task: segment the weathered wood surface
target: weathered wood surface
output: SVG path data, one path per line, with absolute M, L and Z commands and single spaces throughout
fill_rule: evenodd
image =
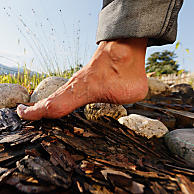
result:
M 0 193 L 18 193 L 22 192 L 29 193 L 128 193 L 194 193 L 194 167 L 189 166 L 183 159 L 171 154 L 164 144 L 164 138 L 148 140 L 135 134 L 129 129 L 123 126 L 113 119 L 105 117 L 96 122 L 86 120 L 81 109 L 74 113 L 60 119 L 52 120 L 43 119 L 40 121 L 21 121 L 17 116 L 14 110 L 6 109 L 0 109 L 0 182 L 1 184 Z M 134 113 L 150 117 L 161 121 L 171 130 L 182 127 L 193 127 L 194 123 L 194 96 L 180 93 L 176 93 L 169 96 L 156 96 L 139 103 L 127 107 L 128 114 Z
M 135 109 L 146 110 L 154 112 L 154 111 L 167 114 L 174 117 L 176 120 L 175 127 L 177 128 L 190 127 L 194 127 L 194 113 L 187 111 L 180 110 L 176 110 L 171 108 L 161 108 L 161 107 L 146 103 L 139 102 L 133 105 Z M 168 104 L 165 106 L 168 107 Z
M 0 128 L 0 193 L 18 193 L 22 192 L 29 193 L 125 193 L 194 193 L 194 168 L 188 166 L 184 160 L 171 154 L 164 144 L 163 139 L 154 139 L 148 140 L 135 134 L 129 129 L 111 118 L 105 117 L 96 122 L 92 121 L 87 121 L 84 117 L 82 112 L 74 113 L 60 119 L 51 120 L 43 119 L 39 121 L 21 121 L 16 115 L 14 110 L 6 109 L 1 109 Z M 167 108 L 162 108 L 142 103 L 138 103 L 132 106 L 129 111 L 145 110 L 150 109 L 153 117 L 159 117 L 164 121 L 169 118 L 175 123 L 170 125 L 172 131 L 177 124 L 177 116 L 174 112 Z M 193 118 L 185 114 L 185 116 L 193 121 Z

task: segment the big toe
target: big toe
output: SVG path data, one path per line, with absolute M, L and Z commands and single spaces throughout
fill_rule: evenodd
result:
M 36 104 L 33 106 L 29 106 L 29 107 L 22 104 L 20 104 L 17 108 L 17 113 L 19 116 L 21 118 L 25 120 L 40 120 L 42 117 L 43 113 L 41 109 L 42 108 L 39 108 Z

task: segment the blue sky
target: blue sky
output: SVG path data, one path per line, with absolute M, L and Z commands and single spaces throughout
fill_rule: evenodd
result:
M 25 63 L 31 69 L 39 71 L 44 71 L 47 69 L 58 68 L 62 69 L 67 68 L 72 64 L 79 63 L 86 64 L 89 60 L 96 48 L 95 42 L 98 19 L 98 15 L 102 5 L 102 0 L 54 0 L 56 1 L 50 0 L 1 0 L 0 9 L 0 24 L 1 28 L 0 33 L 0 63 L 10 66 L 24 65 Z M 194 16 L 194 0 L 186 0 L 179 15 L 178 24 L 178 30 L 177 41 L 181 41 L 181 45 L 176 52 L 178 57 L 178 61 L 181 65 L 180 68 L 194 72 L 194 27 L 192 19 Z M 152 47 L 147 49 L 147 58 L 152 52 L 161 51 L 166 49 L 170 50 L 174 50 L 176 43 L 175 44 L 159 47 Z M 189 54 L 185 51 L 188 47 L 190 51 Z

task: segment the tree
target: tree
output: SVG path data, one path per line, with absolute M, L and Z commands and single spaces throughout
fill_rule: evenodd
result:
M 150 55 L 150 56 L 147 60 L 146 67 L 146 71 L 147 73 L 154 72 L 157 74 L 155 75 L 168 74 L 177 73 L 178 71 L 179 63 L 178 65 L 176 60 L 175 62 L 176 55 L 175 52 L 171 52 L 171 51 L 166 50 L 161 52 L 156 52 Z

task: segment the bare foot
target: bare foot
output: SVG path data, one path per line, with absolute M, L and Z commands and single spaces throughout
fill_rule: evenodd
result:
M 130 39 L 123 39 L 115 41 L 102 41 L 93 56 L 90 62 L 79 71 L 73 75 L 73 76 L 68 82 L 47 98 L 38 102 L 33 106 L 27 107 L 23 105 L 18 105 L 17 112 L 20 117 L 27 120 L 38 120 L 42 118 L 59 118 L 68 114 L 77 108 L 83 105 L 94 102 L 104 102 L 122 104 L 135 102 L 141 100 L 146 96 L 148 89 L 147 79 L 145 71 L 145 56 L 147 40 L 143 39 L 132 38 Z

